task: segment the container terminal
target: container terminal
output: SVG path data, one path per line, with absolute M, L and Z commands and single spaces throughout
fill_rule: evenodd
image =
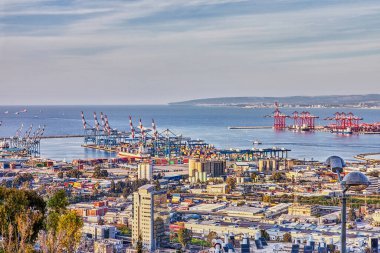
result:
M 197 139 L 192 139 L 176 133 L 169 129 L 159 131 L 154 120 L 152 120 L 151 128 L 147 128 L 143 126 L 141 119 L 139 119 L 138 127 L 135 127 L 131 117 L 129 117 L 129 125 L 130 129 L 127 131 L 122 131 L 112 128 L 108 120 L 107 115 L 100 113 L 101 122 L 99 122 L 96 113 L 93 114 L 94 120 L 93 126 L 88 123 L 82 111 L 81 115 L 84 132 L 84 142 L 82 147 L 102 150 L 110 152 L 116 152 L 118 156 L 132 161 L 139 160 L 150 160 L 157 165 L 168 162 L 173 163 L 187 163 L 189 157 L 204 159 L 231 159 L 245 161 L 251 161 L 260 158 L 267 158 L 286 159 L 288 156 L 289 149 L 275 147 L 262 149 L 256 148 L 244 150 L 236 149 L 223 150 L 215 148 L 213 145 L 207 143 L 203 140 Z

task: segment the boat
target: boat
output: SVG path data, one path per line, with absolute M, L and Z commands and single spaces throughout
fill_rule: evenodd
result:
M 4 114 L 8 114 L 9 112 L 10 111 L 5 111 Z
M 144 159 L 148 159 L 150 158 L 150 154 L 142 154 L 137 152 L 137 153 L 130 152 L 126 152 L 120 151 L 119 153 L 118 151 L 118 156 L 122 158 L 128 158 L 141 159 L 139 160 Z
M 331 130 L 331 133 L 343 134 L 347 134 L 348 135 L 353 134 L 353 133 L 352 129 L 348 127 L 349 128 L 343 129 L 335 129 Z
M 253 145 L 261 145 L 262 143 L 262 142 L 258 140 L 254 140 L 253 143 Z
M 149 159 L 151 156 L 143 146 L 144 145 L 140 145 L 138 150 L 132 150 L 128 148 L 121 147 L 120 151 L 118 152 L 118 156 L 124 158 L 132 158 L 141 160 L 144 159 Z

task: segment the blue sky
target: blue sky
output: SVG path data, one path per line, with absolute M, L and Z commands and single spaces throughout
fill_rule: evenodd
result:
M 233 0 L 102 0 L 62 0 L 58 1 L 40 0 L 0 0 L 0 104 L 158 104 L 196 98 L 227 96 L 272 96 L 380 93 L 380 1 L 335 1 L 261 0 L 255 1 Z

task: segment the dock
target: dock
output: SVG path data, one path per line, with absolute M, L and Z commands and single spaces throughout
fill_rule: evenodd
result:
M 38 137 L 41 139 L 58 139 L 75 138 L 83 138 L 86 136 L 83 134 L 77 134 L 73 135 L 56 135 L 44 136 Z M 13 138 L 9 137 L 0 137 L 0 140 L 10 140 Z
M 271 129 L 274 127 L 270 126 L 229 126 L 228 129 L 233 130 L 244 130 L 259 129 Z

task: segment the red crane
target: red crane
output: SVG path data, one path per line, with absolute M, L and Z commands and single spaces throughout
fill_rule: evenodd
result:
M 330 124 L 329 127 L 334 130 L 345 130 L 349 128 L 352 131 L 356 132 L 360 131 L 360 125 L 361 127 L 360 121 L 364 119 L 360 117 L 355 115 L 351 112 L 347 113 L 343 112 L 339 113 L 340 112 L 336 112 L 333 117 L 328 117 L 324 120 L 335 120 L 335 124 Z
M 289 117 L 292 118 L 294 121 L 294 128 L 300 129 L 305 127 L 309 129 L 314 129 L 315 127 L 315 119 L 320 118 L 317 116 L 315 116 L 306 111 L 301 112 L 300 114 L 296 111 Z
M 275 106 L 276 108 L 274 112 L 273 113 L 274 123 L 273 127 L 275 128 L 273 129 L 285 129 L 286 127 L 286 119 L 288 116 L 280 112 L 280 110 L 278 108 L 278 104 L 276 101 Z

